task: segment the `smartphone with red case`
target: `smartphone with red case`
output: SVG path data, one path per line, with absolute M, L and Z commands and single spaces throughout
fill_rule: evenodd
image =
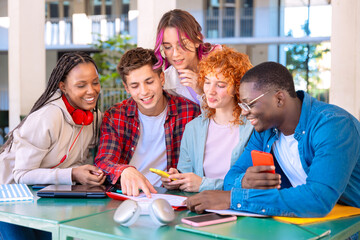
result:
M 238 220 L 237 219 L 237 217 L 233 215 L 222 215 L 214 213 L 210 213 L 208 214 L 204 214 L 196 216 L 182 218 L 181 221 L 186 224 L 197 227 L 205 226 L 210 225 L 227 222 L 234 221 Z
M 272 154 L 265 152 L 254 150 L 252 150 L 251 153 L 252 158 L 253 166 L 259 166 L 263 165 L 274 166 L 274 163 Z M 274 173 L 275 175 L 275 170 L 271 170 L 273 171 L 264 171 L 270 173 Z

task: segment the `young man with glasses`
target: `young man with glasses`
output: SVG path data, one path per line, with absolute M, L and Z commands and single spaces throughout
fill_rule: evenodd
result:
M 249 120 L 256 130 L 250 139 L 247 148 L 225 177 L 224 184 L 224 191 L 205 191 L 199 194 L 188 198 L 186 204 L 191 211 L 201 212 L 206 209 L 231 209 L 268 215 L 310 217 L 321 217 L 329 213 L 336 203 L 360 207 L 360 123 L 355 117 L 339 107 L 318 101 L 302 91 L 295 92 L 293 80 L 289 71 L 279 63 L 267 62 L 254 67 L 247 72 L 241 80 L 240 91 L 242 114 Z M 253 166 L 251 156 L 252 149 L 271 153 L 274 158 L 275 166 Z M 264 172 L 276 169 L 276 174 Z

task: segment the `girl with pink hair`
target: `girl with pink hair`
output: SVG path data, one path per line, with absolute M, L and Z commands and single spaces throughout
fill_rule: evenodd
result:
M 159 23 L 157 30 L 156 42 L 154 51 L 158 61 L 154 68 L 164 67 L 165 79 L 164 89 L 173 94 L 177 95 L 181 95 L 199 104 L 200 97 L 203 93 L 203 90 L 198 86 L 197 81 L 198 78 L 197 69 L 198 64 L 201 59 L 213 50 L 222 46 L 218 45 L 213 45 L 203 42 L 204 37 L 201 33 L 202 27 L 191 14 L 183 10 L 175 9 L 164 14 Z

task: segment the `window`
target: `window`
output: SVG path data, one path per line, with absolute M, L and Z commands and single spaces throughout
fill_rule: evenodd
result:
M 208 38 L 235 37 L 249 37 L 253 36 L 253 0 L 240 0 L 240 7 L 236 7 L 236 0 L 224 0 L 222 3 L 217 0 L 207 0 L 207 5 L 205 17 L 205 36 Z

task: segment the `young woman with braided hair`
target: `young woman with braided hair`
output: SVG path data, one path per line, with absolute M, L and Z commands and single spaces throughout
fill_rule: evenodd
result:
M 101 113 L 97 109 L 97 101 L 100 90 L 100 84 L 96 65 L 92 58 L 85 53 L 79 52 L 65 53 L 59 60 L 52 73 L 45 91 L 36 102 L 29 113 L 14 130 L 9 133 L 9 138 L 0 150 L 0 184 L 18 183 L 33 184 L 71 184 L 75 182 L 83 184 L 100 185 L 105 181 L 105 176 L 101 170 L 91 164 L 86 164 L 90 147 L 94 146 L 97 138 L 99 125 L 101 121 Z M 51 233 L 6 223 L 0 221 L 0 239 L 51 239 Z
M 14 130 L 9 133 L 9 138 L 0 150 L 0 184 L 18 183 L 33 184 L 71 184 L 75 182 L 83 184 L 99 185 L 103 183 L 105 178 L 101 170 L 92 165 L 84 165 L 88 160 L 89 147 L 94 146 L 101 115 L 97 108 L 97 100 L 101 89 L 96 66 L 92 58 L 85 53 L 79 52 L 64 54 L 59 60 L 52 73 L 45 91 L 36 102 L 28 115 Z

